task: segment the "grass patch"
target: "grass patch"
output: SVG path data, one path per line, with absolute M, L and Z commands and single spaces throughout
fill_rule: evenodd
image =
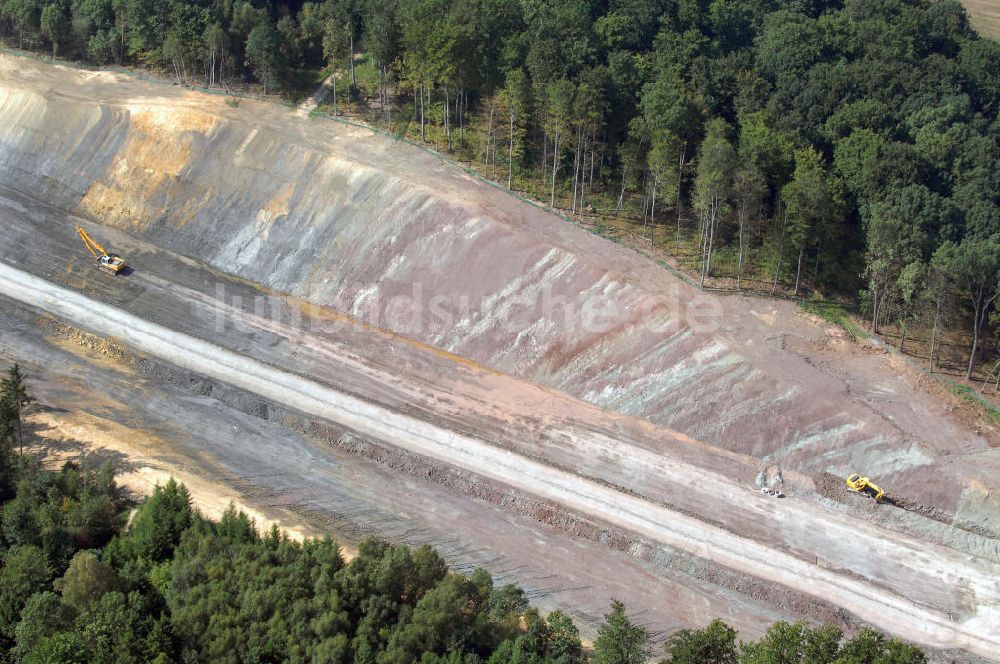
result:
M 988 418 L 995 423 L 1000 424 L 1000 410 L 987 403 L 976 394 L 972 387 L 965 384 L 955 383 L 948 388 L 950 392 L 966 401 L 978 406 L 984 410 Z
M 842 305 L 830 302 L 806 300 L 798 302 L 803 311 L 817 316 L 829 323 L 844 329 L 853 341 L 864 336 L 863 330 L 856 325 Z

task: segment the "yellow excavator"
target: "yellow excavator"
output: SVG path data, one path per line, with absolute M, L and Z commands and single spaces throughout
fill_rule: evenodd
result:
M 846 484 L 849 490 L 870 495 L 874 498 L 876 502 L 880 501 L 886 492 L 873 483 L 868 477 L 864 477 L 857 473 L 853 473 L 846 480 Z
M 75 228 L 87 248 L 97 261 L 97 265 L 98 269 L 113 275 L 119 274 L 126 266 L 125 260 L 119 256 L 109 253 L 80 226 L 78 224 Z

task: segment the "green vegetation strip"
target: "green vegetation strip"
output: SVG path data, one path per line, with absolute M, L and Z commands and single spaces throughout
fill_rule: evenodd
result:
M 814 300 L 801 300 L 798 305 L 803 311 L 821 318 L 827 322 L 843 329 L 853 341 L 866 337 L 867 333 L 855 324 L 848 313 L 841 304 Z
M 981 409 L 989 419 L 995 423 L 1000 424 L 1000 411 L 994 406 L 986 400 L 969 385 L 957 383 L 952 383 L 948 388 L 951 393 L 976 406 Z

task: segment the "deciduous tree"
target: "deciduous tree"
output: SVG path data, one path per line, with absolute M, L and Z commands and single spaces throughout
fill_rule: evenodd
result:
M 267 94 L 269 88 L 273 90 L 278 86 L 284 65 L 279 48 L 277 33 L 273 24 L 269 21 L 265 21 L 252 29 L 247 39 L 245 48 L 247 60 L 253 69 L 254 75 L 264 87 L 264 94 Z
M 702 265 L 701 282 L 703 286 L 706 278 L 711 272 L 711 264 L 719 226 L 723 218 L 729 213 L 732 200 L 733 177 L 736 166 L 736 153 L 727 137 L 728 127 L 722 119 L 713 119 L 706 124 L 706 136 L 699 150 L 694 200 L 695 207 L 701 215 L 701 233 Z

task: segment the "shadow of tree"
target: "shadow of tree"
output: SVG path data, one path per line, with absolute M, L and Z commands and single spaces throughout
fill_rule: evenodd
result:
M 46 435 L 47 427 L 42 423 L 30 418 L 31 413 L 68 413 L 67 409 L 59 408 L 36 403 L 31 406 L 23 425 L 23 454 L 39 460 L 44 466 L 57 470 L 70 461 L 85 470 L 95 470 L 110 462 L 117 475 L 138 470 L 140 466 L 120 451 L 104 448 L 95 448 L 77 439 L 63 436 L 57 437 Z M 119 491 L 122 497 L 130 503 L 137 503 L 142 497 L 126 487 L 119 484 Z

